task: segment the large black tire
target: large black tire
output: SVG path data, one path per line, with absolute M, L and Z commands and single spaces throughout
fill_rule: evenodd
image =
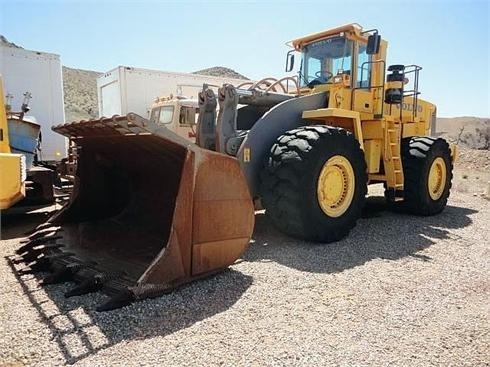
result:
M 276 227 L 282 232 L 291 236 L 311 241 L 328 243 L 339 240 L 346 236 L 356 223 L 361 214 L 367 190 L 367 180 L 366 165 L 363 152 L 360 147 L 358 142 L 351 133 L 342 129 L 322 125 L 320 126 L 308 126 L 289 131 L 279 137 L 271 149 L 269 158 L 262 173 L 261 188 L 262 203 L 268 216 Z M 338 216 L 329 216 L 322 208 L 317 190 L 322 170 L 332 157 L 339 157 L 351 165 L 353 180 L 350 193 L 352 199 L 346 203 L 347 209 Z
M 445 140 L 440 138 L 422 137 L 412 137 L 402 139 L 402 160 L 404 171 L 404 200 L 401 207 L 408 212 L 417 215 L 427 216 L 436 214 L 441 212 L 446 206 L 452 184 L 453 168 L 449 146 Z M 434 164 L 439 166 L 434 168 L 445 169 L 445 176 L 437 175 L 440 179 L 440 182 L 435 181 L 431 192 L 429 181 L 430 171 Z

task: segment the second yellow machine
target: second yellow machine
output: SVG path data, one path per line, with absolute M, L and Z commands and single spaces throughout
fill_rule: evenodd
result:
M 419 98 L 419 67 L 415 65 L 385 65 L 387 44 L 375 30 L 364 30 L 356 23 L 293 40 L 287 59 L 287 71 L 292 70 L 296 53 L 302 54 L 299 78 L 267 79 L 236 87 L 224 85 L 217 94 L 207 87 L 199 96 L 199 116 L 196 128 L 196 145 L 175 134 L 164 126 L 133 114 L 60 125 L 53 129 L 70 138 L 78 147 L 76 182 L 70 202 L 54 217 L 38 229 L 18 252 L 18 261 L 29 264 L 23 271 L 49 270 L 53 273 L 43 280 L 47 283 L 74 280 L 79 284 L 67 296 L 102 290 L 111 298 L 98 309 L 106 310 L 125 305 L 137 299 L 159 295 L 189 281 L 214 273 L 232 264 L 247 248 L 254 226 L 254 202 L 262 204 L 274 225 L 288 235 L 317 242 L 337 241 L 347 235 L 361 215 L 368 184 L 384 183 L 387 200 L 415 214 L 432 215 L 444 210 L 449 194 L 455 151 L 445 140 L 428 136 L 437 111 L 434 105 Z

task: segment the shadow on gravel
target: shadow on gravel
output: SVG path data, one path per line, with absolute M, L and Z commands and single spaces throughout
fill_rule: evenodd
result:
M 328 244 L 316 244 L 293 239 L 282 234 L 275 229 L 264 214 L 257 214 L 253 238 L 255 242 L 244 255 L 244 261 L 273 261 L 302 271 L 322 273 L 335 273 L 361 265 L 373 259 L 385 259 L 396 260 L 407 256 L 411 256 L 422 261 L 431 261 L 430 257 L 416 253 L 431 246 L 437 241 L 449 238 L 451 229 L 463 228 L 471 224 L 473 220 L 468 216 L 477 212 L 471 209 L 453 206 L 449 206 L 439 215 L 428 217 L 420 217 L 398 213 L 390 211 L 383 197 L 369 197 L 362 217 L 347 238 L 337 242 Z
M 220 274 L 189 284 L 166 296 L 134 303 L 127 307 L 109 312 L 98 313 L 94 309 L 107 297 L 99 293 L 66 299 L 63 294 L 75 285 L 68 283 L 39 287 L 40 276 L 19 276 L 15 266 L 9 258 L 7 259 L 25 294 L 52 335 L 52 341 L 57 343 L 66 363 L 73 364 L 124 341 L 169 335 L 229 309 L 237 302 L 251 285 L 253 278 L 230 268 Z M 467 226 L 472 222 L 469 216 L 477 211 L 449 205 L 442 214 L 431 217 L 418 217 L 389 212 L 382 198 L 370 198 L 362 219 L 346 239 L 326 245 L 308 243 L 287 237 L 275 230 L 263 214 L 256 215 L 254 242 L 244 256 L 244 261 L 274 261 L 290 267 L 309 272 L 334 273 L 358 266 L 377 258 L 396 260 L 408 256 L 424 261 L 432 261 L 429 257 L 417 253 L 438 241 L 451 237 L 450 230 Z
M 56 342 L 67 363 L 72 364 L 113 346 L 122 341 L 127 341 L 171 334 L 228 309 L 239 299 L 252 283 L 252 278 L 230 268 L 219 274 L 185 286 L 168 295 L 135 303 L 127 307 L 109 312 L 95 312 L 96 305 L 106 297 L 98 293 L 66 299 L 63 294 L 75 284 L 67 283 L 41 287 L 39 283 L 40 278 L 32 275 L 19 276 L 11 259 L 7 259 L 25 294 L 39 314 L 40 318 L 50 330 L 53 342 Z

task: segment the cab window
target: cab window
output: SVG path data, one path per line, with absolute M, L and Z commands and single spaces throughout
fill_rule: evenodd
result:
M 371 66 L 372 64 L 366 62 L 370 62 L 370 58 L 366 51 L 367 49 L 365 44 L 360 44 L 358 49 L 357 72 L 356 82 L 357 87 L 365 88 L 370 86 L 370 82 Z
M 160 107 L 155 108 L 151 111 L 150 120 L 151 121 L 155 123 L 164 124 L 168 124 L 172 122 L 174 110 L 174 106 L 164 106 Z
M 185 106 L 181 106 L 179 118 L 179 124 L 183 126 L 188 126 L 196 124 L 197 118 L 197 114 L 199 110 L 194 107 Z

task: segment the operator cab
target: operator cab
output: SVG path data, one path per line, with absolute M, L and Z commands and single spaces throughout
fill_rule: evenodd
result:
M 198 119 L 199 111 L 198 101 L 195 99 L 179 96 L 175 97 L 171 95 L 170 97 L 157 97 L 149 113 L 149 118 L 152 122 L 166 127 L 181 136 L 194 142 L 195 134 L 195 127 Z
M 297 51 L 301 52 L 301 64 L 298 77 L 301 88 L 313 88 L 320 85 L 341 83 L 345 86 L 353 88 L 368 88 L 371 84 L 372 55 L 379 52 L 380 36 L 375 32 L 369 36 L 365 33 L 373 31 L 360 32 L 363 30 L 355 25 L 348 25 L 337 29 L 305 37 L 292 41 L 291 46 Z M 291 66 L 293 57 L 289 57 L 287 64 Z

